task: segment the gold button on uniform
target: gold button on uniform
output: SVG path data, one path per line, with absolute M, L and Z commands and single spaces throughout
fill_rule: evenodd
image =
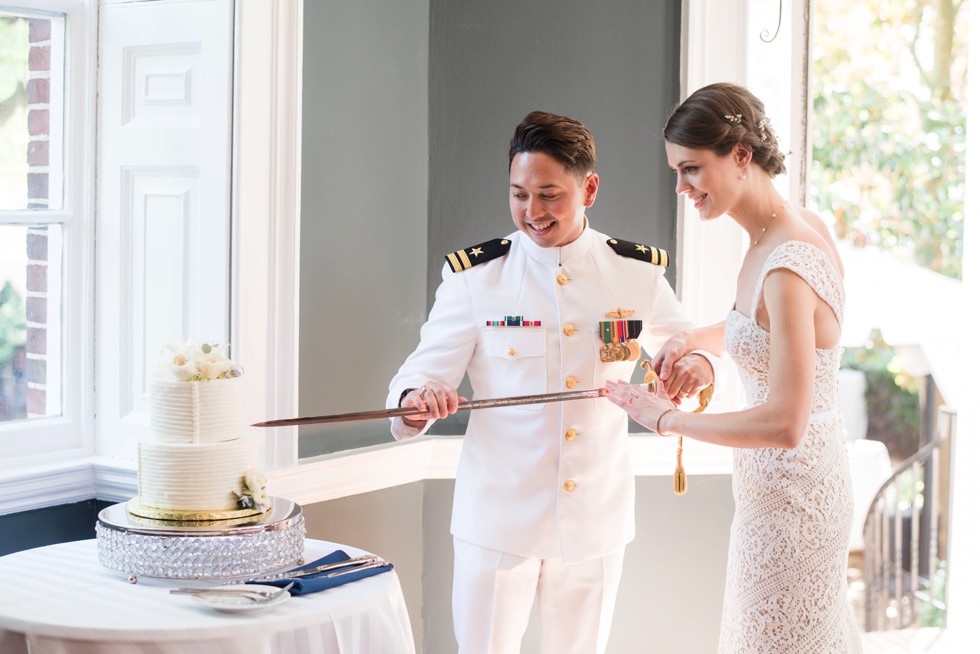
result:
M 567 492 L 571 492 L 575 489 L 576 485 L 574 481 L 572 480 L 567 480 L 564 484 L 564 488 Z
M 569 429 L 565 432 L 564 436 L 565 440 L 569 442 L 573 441 L 576 437 L 576 431 L 573 429 Z
M 512 357 L 516 355 L 516 353 L 517 353 L 515 348 L 512 347 L 508 349 L 507 354 Z
M 566 336 L 570 336 L 574 334 L 575 328 L 572 324 L 566 324 L 564 327 L 563 331 Z
M 563 273 L 559 273 L 556 278 L 558 284 L 561 285 L 565 285 L 567 284 L 569 280 L 568 276 Z
M 574 389 L 576 387 L 577 381 L 574 376 L 569 376 L 565 381 L 566 388 L 570 389 Z

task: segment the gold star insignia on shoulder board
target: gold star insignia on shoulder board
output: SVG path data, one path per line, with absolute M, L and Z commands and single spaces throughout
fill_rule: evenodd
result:
M 665 267 L 669 266 L 669 256 L 666 250 L 616 238 L 609 238 L 607 243 L 617 254 L 624 257 L 631 258 Z
M 502 239 L 498 238 L 447 254 L 445 258 L 453 272 L 457 273 L 468 269 L 476 265 L 482 264 L 505 255 L 509 250 L 511 243 L 508 239 Z

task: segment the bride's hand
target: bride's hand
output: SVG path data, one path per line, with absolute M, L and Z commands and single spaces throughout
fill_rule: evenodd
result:
M 605 386 L 607 399 L 626 411 L 635 421 L 650 430 L 656 432 L 658 419 L 668 411 L 677 409 L 672 401 L 661 395 L 662 391 L 662 384 L 658 384 L 658 390 L 657 394 L 647 392 L 643 387 L 632 385 L 627 382 L 620 380 L 615 382 L 608 381 Z

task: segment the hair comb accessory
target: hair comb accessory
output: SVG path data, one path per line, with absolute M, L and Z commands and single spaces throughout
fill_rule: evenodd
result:
M 733 115 L 726 115 L 723 117 L 733 124 L 740 124 L 742 120 L 742 115 L 741 113 Z
M 768 140 L 768 133 L 766 132 L 771 132 L 771 125 L 768 118 L 764 118 L 758 122 L 758 126 L 761 131 L 761 140 L 764 141 Z

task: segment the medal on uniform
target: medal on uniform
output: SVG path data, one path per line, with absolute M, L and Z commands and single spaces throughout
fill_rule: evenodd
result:
M 640 355 L 640 347 L 636 341 L 632 339 L 627 341 L 626 345 L 628 352 L 627 360 L 634 361 L 638 360 Z
M 615 333 L 610 322 L 599 322 L 599 329 L 600 337 L 604 344 L 601 347 L 599 351 L 600 361 L 607 363 L 625 360 L 624 359 L 617 340 L 614 343 Z
M 604 362 L 631 361 L 638 360 L 640 353 L 640 347 L 635 340 L 642 330 L 642 320 L 625 320 L 627 316 L 633 315 L 635 311 L 620 308 L 615 311 L 607 313 L 605 317 L 616 317 L 620 319 L 599 322 L 598 327 L 599 336 L 603 343 L 599 351 L 600 360 Z

